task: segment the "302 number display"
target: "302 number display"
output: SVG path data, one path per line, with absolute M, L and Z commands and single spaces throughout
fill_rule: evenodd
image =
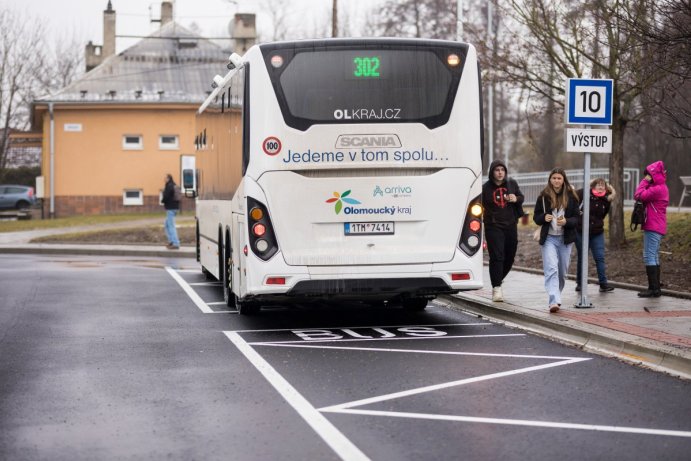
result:
M 368 57 L 358 56 L 352 59 L 354 64 L 353 76 L 359 78 L 376 78 L 380 77 L 380 64 L 381 66 L 380 58 L 376 56 Z

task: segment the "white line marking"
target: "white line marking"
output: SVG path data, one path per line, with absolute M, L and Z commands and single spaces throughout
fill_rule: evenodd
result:
M 168 266 L 166 266 L 165 269 L 171 276 L 181 287 L 199 309 L 204 313 L 215 313 L 199 296 L 175 270 Z
M 211 302 L 205 303 L 210 306 L 213 305 L 224 305 L 227 303 L 224 301 L 218 301 L 214 302 Z
M 222 283 L 218 282 L 192 282 L 194 283 L 189 283 L 190 286 L 222 286 Z
M 413 340 L 435 340 L 448 339 L 471 338 L 504 337 L 527 336 L 524 334 L 498 334 L 494 335 L 458 335 L 446 336 L 424 337 L 402 337 L 380 338 L 350 339 L 336 339 L 314 340 L 295 340 L 285 341 L 263 342 L 251 342 L 248 344 L 255 345 L 288 344 L 295 344 L 339 342 L 339 343 L 348 342 L 375 341 Z
M 231 331 L 223 331 L 230 340 L 245 356 L 267 380 L 327 444 L 342 460 L 369 460 L 367 456 L 338 430 L 326 417 L 319 412 L 284 378 L 247 343 L 242 338 L 238 333 Z
M 197 269 L 177 269 L 176 272 L 181 273 L 197 273 L 201 274 L 201 272 Z
M 379 328 L 385 329 L 386 328 L 414 327 L 455 326 L 481 326 L 494 325 L 490 322 L 483 322 L 481 323 L 460 323 L 438 324 L 427 324 L 413 325 L 405 324 L 382 326 L 378 325 L 350 326 L 323 327 L 303 328 L 293 328 L 271 329 L 241 330 L 232 330 L 239 333 L 273 332 L 300 330 L 310 329 L 308 330 L 339 329 L 356 329 Z
M 462 385 L 524 373 L 590 360 L 590 358 L 573 358 L 567 360 L 546 364 L 484 375 L 460 380 L 412 389 L 345 403 L 322 408 L 318 411 L 337 411 L 348 408 L 367 405 L 373 403 L 400 398 Z
M 294 344 L 260 343 L 250 343 L 253 345 L 257 345 L 273 347 L 304 348 L 347 350 L 371 351 L 378 352 L 392 352 L 415 353 L 429 354 L 450 355 L 477 356 L 488 357 L 519 358 L 562 360 L 569 360 L 577 357 L 544 356 L 532 355 L 507 354 L 485 353 L 462 352 L 448 351 L 440 351 L 405 349 L 378 348 L 358 347 L 323 346 L 306 344 Z
M 691 437 L 691 432 L 684 431 L 664 430 L 631 427 L 599 425 L 551 422 L 514 419 L 490 418 L 433 414 L 402 412 L 378 411 L 356 409 L 346 409 L 337 411 L 329 410 L 322 410 L 338 413 L 364 415 L 437 420 L 493 424 L 568 429 L 572 429 L 598 431 L 641 434 L 670 436 L 679 437 Z

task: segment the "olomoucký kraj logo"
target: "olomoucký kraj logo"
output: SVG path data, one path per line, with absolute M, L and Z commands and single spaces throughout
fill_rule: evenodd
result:
M 335 203 L 335 213 L 339 214 L 343 207 L 343 202 L 353 205 L 362 204 L 357 200 L 349 197 L 351 190 L 346 191 L 339 194 L 338 192 L 333 192 L 333 197 L 327 200 L 326 199 L 326 203 Z

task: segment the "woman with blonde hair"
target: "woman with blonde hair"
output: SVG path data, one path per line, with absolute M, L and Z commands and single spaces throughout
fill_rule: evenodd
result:
M 540 194 L 536 201 L 533 217 L 534 222 L 541 227 L 539 242 L 541 246 L 545 279 L 545 289 L 548 295 L 549 313 L 557 313 L 561 304 L 561 293 L 564 287 L 570 261 L 572 247 L 576 239 L 576 230 L 579 217 L 579 201 L 576 192 L 568 181 L 565 171 L 560 168 L 555 168 L 550 173 L 547 185 Z

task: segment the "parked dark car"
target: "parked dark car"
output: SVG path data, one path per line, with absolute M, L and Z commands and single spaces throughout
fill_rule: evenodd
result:
M 30 208 L 35 205 L 36 199 L 33 187 L 17 185 L 0 185 L 0 209 L 14 209 L 18 210 Z

